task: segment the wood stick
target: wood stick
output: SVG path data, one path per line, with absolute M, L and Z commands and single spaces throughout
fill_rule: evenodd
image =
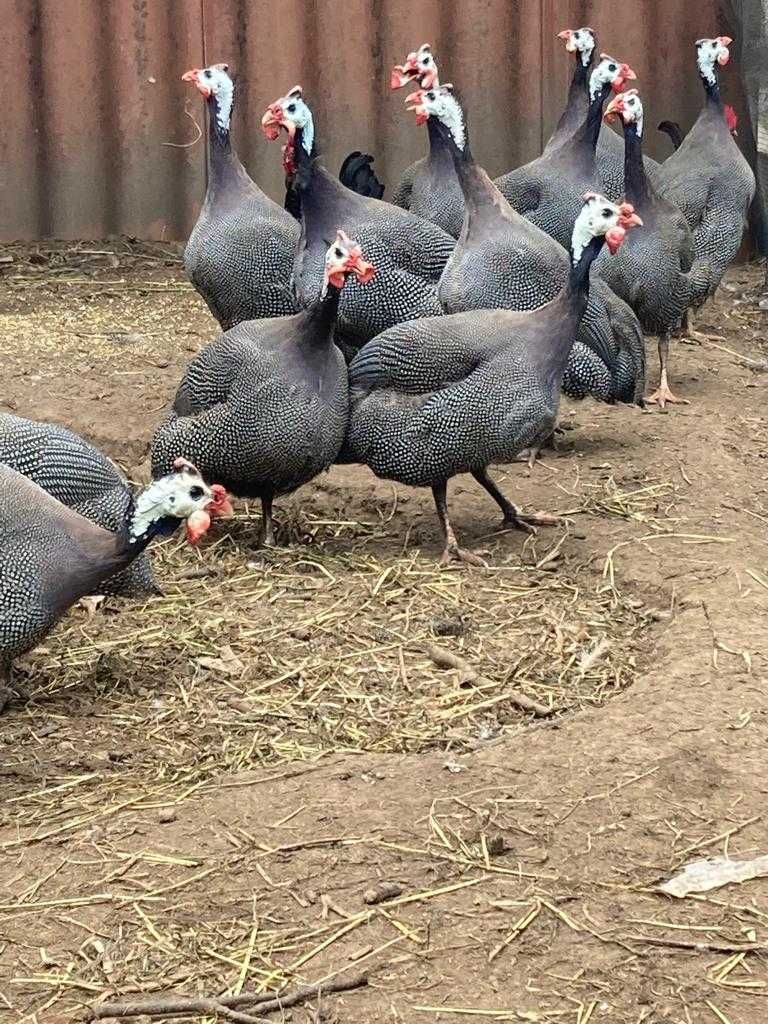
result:
M 461 672 L 467 681 L 498 688 L 500 684 L 479 673 L 466 661 L 452 652 L 432 644 L 426 644 L 424 650 L 438 668 L 455 669 Z M 554 710 L 528 697 L 515 689 L 504 688 L 504 696 L 518 707 L 540 717 L 550 716 Z
M 636 934 L 625 936 L 625 938 L 654 945 L 676 948 L 698 952 L 723 952 L 732 953 L 743 952 L 768 951 L 768 945 L 757 943 L 749 943 L 737 944 L 705 940 L 701 941 L 687 941 Z
M 302 987 L 284 995 L 273 997 L 268 994 L 245 993 L 235 996 L 222 996 L 217 999 L 196 998 L 172 996 L 150 1001 L 138 1002 L 106 1003 L 90 1007 L 86 1019 L 95 1020 L 113 1017 L 131 1017 L 143 1015 L 166 1016 L 188 1015 L 192 1013 L 215 1014 L 243 1024 L 252 1024 L 259 1019 L 243 1014 L 233 1015 L 237 1007 L 254 1006 L 260 1015 L 296 1005 L 318 995 L 351 990 L 368 985 L 367 974 L 359 974 L 350 977 Z

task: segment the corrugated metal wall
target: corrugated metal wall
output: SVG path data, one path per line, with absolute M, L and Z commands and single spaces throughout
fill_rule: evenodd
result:
M 280 150 L 265 140 L 257 127 L 266 104 L 300 82 L 316 114 L 320 145 L 334 170 L 348 151 L 357 147 L 375 154 L 378 175 L 391 186 L 405 166 L 424 152 L 425 134 L 403 110 L 404 94 L 388 92 L 389 67 L 422 41 L 430 41 L 440 61 L 441 75 L 461 87 L 471 118 L 473 152 L 494 175 L 536 156 L 562 108 L 572 60 L 555 36 L 558 29 L 588 24 L 598 31 L 600 47 L 636 67 L 651 127 L 662 117 L 679 120 L 687 129 L 701 105 L 701 88 L 693 66 L 693 40 L 702 35 L 737 34 L 729 4 L 711 0 L 633 0 L 625 4 L 599 0 L 177 0 L 0 0 L 0 38 L 6 59 L 0 137 L 0 237 L 4 239 L 101 237 L 121 233 L 155 239 L 183 239 L 193 223 L 204 189 L 204 147 L 178 148 L 197 134 L 184 106 L 201 122 L 203 110 L 198 94 L 179 77 L 188 67 L 225 59 L 239 76 L 234 132 L 237 149 L 255 179 L 276 197 L 281 195 Z M 736 43 L 732 65 L 723 75 L 725 91 L 743 119 L 746 115 Z M 648 130 L 648 147 L 654 155 L 667 154 L 669 142 Z

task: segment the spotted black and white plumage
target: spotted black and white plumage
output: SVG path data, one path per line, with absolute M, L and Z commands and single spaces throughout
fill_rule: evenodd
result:
M 699 117 L 674 153 L 666 159 L 654 181 L 660 196 L 674 203 L 683 213 L 692 232 L 696 262 L 705 276 L 704 286 L 695 297 L 692 306 L 699 306 L 714 293 L 728 267 L 734 260 L 740 246 L 749 208 L 754 197 L 756 184 L 752 169 L 733 138 L 720 95 L 717 73 L 718 63 L 727 63 L 728 49 L 721 39 L 702 39 L 697 42 L 697 61 L 705 92 L 705 103 Z
M 415 486 L 432 486 L 449 545 L 451 540 L 444 504 L 445 482 L 459 473 L 483 474 L 489 465 L 513 459 L 522 449 L 540 446 L 554 429 L 563 374 L 589 291 L 589 268 L 602 244 L 602 234 L 618 223 L 619 210 L 600 196 L 585 202 L 574 230 L 574 250 L 567 284 L 553 301 L 534 311 L 475 310 L 401 324 L 372 339 L 357 355 L 349 367 L 351 408 L 349 429 L 342 458 L 367 464 L 377 476 Z M 509 504 L 498 492 L 493 498 L 502 506 Z M 483 486 L 491 493 L 486 476 Z
M 293 491 L 330 466 L 338 456 L 348 424 L 348 380 L 345 358 L 332 340 L 342 286 L 349 270 L 346 260 L 357 260 L 357 270 L 367 281 L 373 272 L 354 243 L 339 232 L 336 243 L 327 248 L 325 294 L 308 309 L 289 317 L 251 321 L 239 325 L 212 342 L 191 362 L 179 387 L 171 413 L 157 431 L 152 444 L 152 467 L 155 477 L 165 473 L 179 456 L 190 459 L 207 475 L 222 481 L 229 490 L 240 496 L 261 499 L 264 513 L 263 540 L 273 544 L 271 510 L 273 498 Z M 330 261 L 343 268 L 331 277 Z
M 7 465 L 0 464 L 0 681 L 8 676 L 13 660 L 36 645 L 75 602 L 86 595 L 103 590 L 103 584 L 141 554 L 155 535 L 172 532 L 182 519 L 204 514 L 214 496 L 192 466 L 179 468 L 173 475 L 147 488 L 137 499 L 136 507 L 119 533 L 109 532 L 60 502 L 36 483 Z
M 407 168 L 393 197 L 393 203 L 434 224 L 454 238 L 459 238 L 464 217 L 464 199 L 454 171 L 452 158 L 441 137 L 428 125 L 429 143 L 429 154 Z
M 229 125 L 234 95 L 234 84 L 222 65 L 213 65 L 209 68 L 186 73 L 190 80 L 212 90 L 206 101 L 210 142 L 210 160 L 207 192 L 199 217 L 185 248 L 184 263 L 189 278 L 225 331 L 243 320 L 291 314 L 299 308 L 292 291 L 291 278 L 299 228 L 295 219 L 265 194 L 248 175 L 231 145 Z
M 270 106 L 262 122 L 265 132 L 273 139 L 282 127 L 290 132 L 289 143 L 284 159 L 290 161 L 295 173 L 295 186 L 301 195 L 302 218 L 301 233 L 294 264 L 294 282 L 297 299 L 304 308 L 318 300 L 323 284 L 323 268 L 328 241 L 340 227 L 358 242 L 366 256 L 377 268 L 375 279 L 363 286 L 352 278 L 343 291 L 339 308 L 339 325 L 345 336 L 355 339 L 358 347 L 386 328 L 407 319 L 438 315 L 442 312 L 436 294 L 438 279 L 454 245 L 454 239 L 433 225 L 389 203 L 355 194 L 346 188 L 319 164 L 316 155 L 314 119 L 297 86 L 293 91 Z
M 596 149 L 601 128 L 603 107 L 613 88 L 624 81 L 627 73 L 635 75 L 628 66 L 602 54 L 602 59 L 590 75 L 591 98 L 582 125 L 560 145 L 525 165 L 495 179 L 495 184 L 512 207 L 567 248 L 570 241 L 570 227 L 580 212 L 583 194 L 590 191 L 601 191 L 605 188 L 596 159 Z
M 570 267 L 570 256 L 558 242 L 514 211 L 470 154 L 468 138 L 458 147 L 441 112 L 460 104 L 453 91 L 440 97 L 441 87 L 424 95 L 424 108 L 452 156 L 467 212 L 461 235 L 441 278 L 438 295 L 446 313 L 495 308 L 532 311 L 554 298 L 566 284 Z M 642 331 L 633 312 L 602 282 L 596 282 L 592 288 L 563 379 L 563 390 L 574 399 L 589 395 L 603 401 L 639 401 L 644 389 L 645 365 Z M 438 97 L 434 102 L 429 99 L 431 93 Z
M 63 504 L 107 530 L 117 534 L 134 511 L 134 499 L 126 479 L 106 456 L 76 434 L 58 425 L 37 422 L 8 414 L 0 414 L 0 463 L 12 468 L 37 484 Z M 115 578 L 104 581 L 102 593 L 131 597 L 145 596 L 158 593 L 148 554 L 143 553 Z

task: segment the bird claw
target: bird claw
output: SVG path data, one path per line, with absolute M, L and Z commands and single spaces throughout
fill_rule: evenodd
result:
M 646 404 L 657 404 L 660 409 L 664 409 L 667 403 L 672 404 L 690 404 L 689 400 L 677 397 L 666 384 L 661 384 L 652 394 L 645 399 Z
M 453 561 L 457 561 L 476 566 L 486 568 L 490 567 L 486 561 L 471 552 L 461 548 L 457 544 L 447 545 L 443 552 L 439 563 L 444 566 L 448 565 Z
M 534 535 L 538 532 L 538 527 L 549 527 L 559 525 L 561 521 L 559 516 L 550 513 L 542 512 L 527 514 L 517 514 L 513 516 L 505 516 L 502 522 L 502 527 L 506 526 L 521 530 L 527 533 Z

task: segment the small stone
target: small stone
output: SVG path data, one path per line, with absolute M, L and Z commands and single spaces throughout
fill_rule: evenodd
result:
M 161 808 L 158 813 L 158 821 L 162 824 L 166 824 L 174 822 L 177 817 L 175 810 L 172 808 Z

